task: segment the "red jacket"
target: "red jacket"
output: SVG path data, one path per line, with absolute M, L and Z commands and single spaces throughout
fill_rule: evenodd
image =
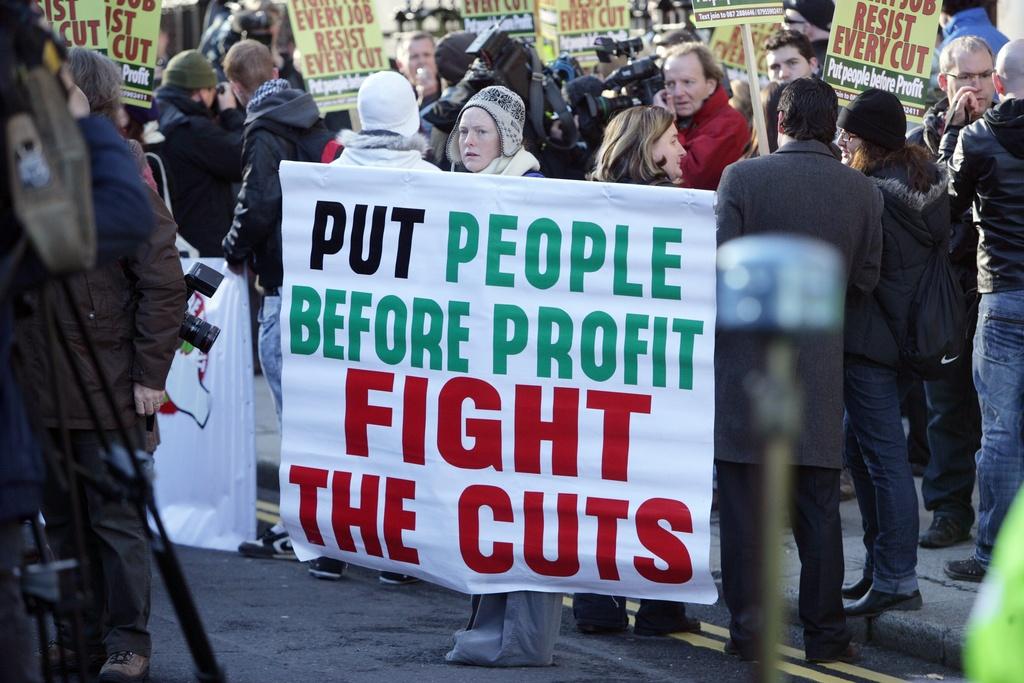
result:
M 682 187 L 716 191 L 725 166 L 739 160 L 750 137 L 750 128 L 744 116 L 729 105 L 725 89 L 719 85 L 714 92 L 703 104 L 693 117 L 688 127 L 679 129 L 678 139 L 688 154 L 680 161 L 683 178 Z

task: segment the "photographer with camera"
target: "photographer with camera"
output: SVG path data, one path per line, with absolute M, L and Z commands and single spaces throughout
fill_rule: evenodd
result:
M 172 204 L 182 237 L 198 250 L 201 257 L 221 256 L 221 243 L 231 224 L 235 199 L 233 184 L 242 181 L 241 169 L 242 133 L 245 119 L 230 88 L 224 83 L 218 84 L 215 72 L 208 59 L 196 50 L 185 50 L 170 60 L 164 74 L 163 85 L 155 93 L 160 112 L 160 129 L 165 138 L 161 153 L 168 173 Z
M 121 443 L 116 431 L 118 418 L 146 437 L 147 451 L 156 448 L 155 417 L 163 398 L 163 386 L 176 349 L 185 300 L 180 262 L 174 245 L 176 226 L 156 193 L 149 190 L 150 206 L 143 221 L 158 217 L 156 230 L 133 255 L 73 276 L 68 280 L 73 297 L 53 296 L 58 330 L 80 367 L 89 397 L 80 397 L 74 390 L 57 398 L 49 388 L 76 386 L 73 371 L 62 354 L 53 365 L 46 353 L 46 323 L 39 311 L 39 297 L 58 289 L 51 286 L 31 299 L 35 313 L 20 323 L 18 348 L 23 361 L 23 385 L 30 394 L 29 400 L 54 443 L 60 443 L 62 429 L 67 429 L 73 458 L 92 479 L 108 478 L 102 441 Z M 82 508 L 75 512 L 68 505 L 74 499 L 51 471 L 44 490 L 43 508 L 50 545 L 58 558 L 76 557 L 74 518 L 84 519 L 84 546 L 91 580 L 90 601 L 83 610 L 87 652 L 68 651 L 51 642 L 45 654 L 53 665 L 83 657 L 92 672 L 101 664 L 98 681 L 143 681 L 148 675 L 151 641 L 147 627 L 150 605 L 150 547 L 142 521 L 132 501 L 113 498 L 91 485 L 80 486 L 77 496 Z M 69 63 L 94 112 L 115 123 L 120 113 L 121 71 L 112 61 L 96 52 L 75 49 Z M 113 389 L 118 416 L 102 400 L 102 380 L 89 364 L 87 342 L 75 322 L 79 316 L 87 320 L 102 370 Z M 62 643 L 71 643 L 69 623 L 61 620 Z M 94 417 L 87 408 L 89 398 L 99 413 Z M 123 221 L 141 220 L 139 215 L 122 215 Z
M 654 103 L 675 115 L 679 131 L 679 141 L 688 153 L 681 165 L 684 187 L 715 191 L 725 167 L 741 158 L 750 135 L 750 128 L 744 116 L 729 105 L 728 96 L 724 87 L 724 72 L 707 46 L 696 42 L 688 42 L 673 47 L 666 54 L 663 66 L 665 89 L 655 96 Z

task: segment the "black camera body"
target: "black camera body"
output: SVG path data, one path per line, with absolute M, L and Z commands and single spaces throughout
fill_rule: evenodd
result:
M 586 95 L 585 116 L 581 116 L 580 129 L 602 128 L 617 112 L 636 106 L 653 104 L 655 95 L 665 87 L 664 75 L 656 57 L 652 56 L 636 59 L 636 55 L 643 50 L 643 42 L 641 38 L 635 38 L 624 41 L 616 41 L 609 37 L 600 37 L 594 40 L 599 60 L 606 63 L 610 62 L 613 56 L 622 56 L 627 58 L 627 64 L 613 71 L 604 81 L 604 88 L 621 94 L 613 97 Z
M 209 353 L 220 332 L 219 328 L 186 311 L 179 332 L 179 337 L 183 340 L 205 353 Z M 210 299 L 216 292 L 223 279 L 223 275 L 215 270 L 201 263 L 195 263 L 184 278 L 187 289 L 187 298 L 191 298 L 192 294 L 196 292 Z
M 639 37 L 628 39 L 624 41 L 617 41 L 613 38 L 608 36 L 595 37 L 594 49 L 600 62 L 605 63 L 610 63 L 615 56 L 622 56 L 630 60 L 644 50 L 643 39 Z

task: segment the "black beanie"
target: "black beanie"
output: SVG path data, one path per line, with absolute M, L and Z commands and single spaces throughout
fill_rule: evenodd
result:
M 840 111 L 837 122 L 839 127 L 870 142 L 890 150 L 896 150 L 904 147 L 907 123 L 905 112 L 898 98 L 889 92 L 873 88 L 862 93 Z
M 464 31 L 448 33 L 436 46 L 435 59 L 440 76 L 450 84 L 456 84 L 462 80 L 475 58 L 473 55 L 468 54 L 464 51 L 472 44 L 476 37 L 475 33 Z
M 835 7 L 833 0 L 784 0 L 784 8 L 796 11 L 806 19 L 811 24 L 823 30 L 827 31 L 831 29 Z

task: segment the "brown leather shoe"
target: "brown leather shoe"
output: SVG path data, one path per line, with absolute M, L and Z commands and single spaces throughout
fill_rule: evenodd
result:
M 97 680 L 101 683 L 133 683 L 147 681 L 149 673 L 149 658 L 130 651 L 119 651 L 111 655 L 101 669 Z

